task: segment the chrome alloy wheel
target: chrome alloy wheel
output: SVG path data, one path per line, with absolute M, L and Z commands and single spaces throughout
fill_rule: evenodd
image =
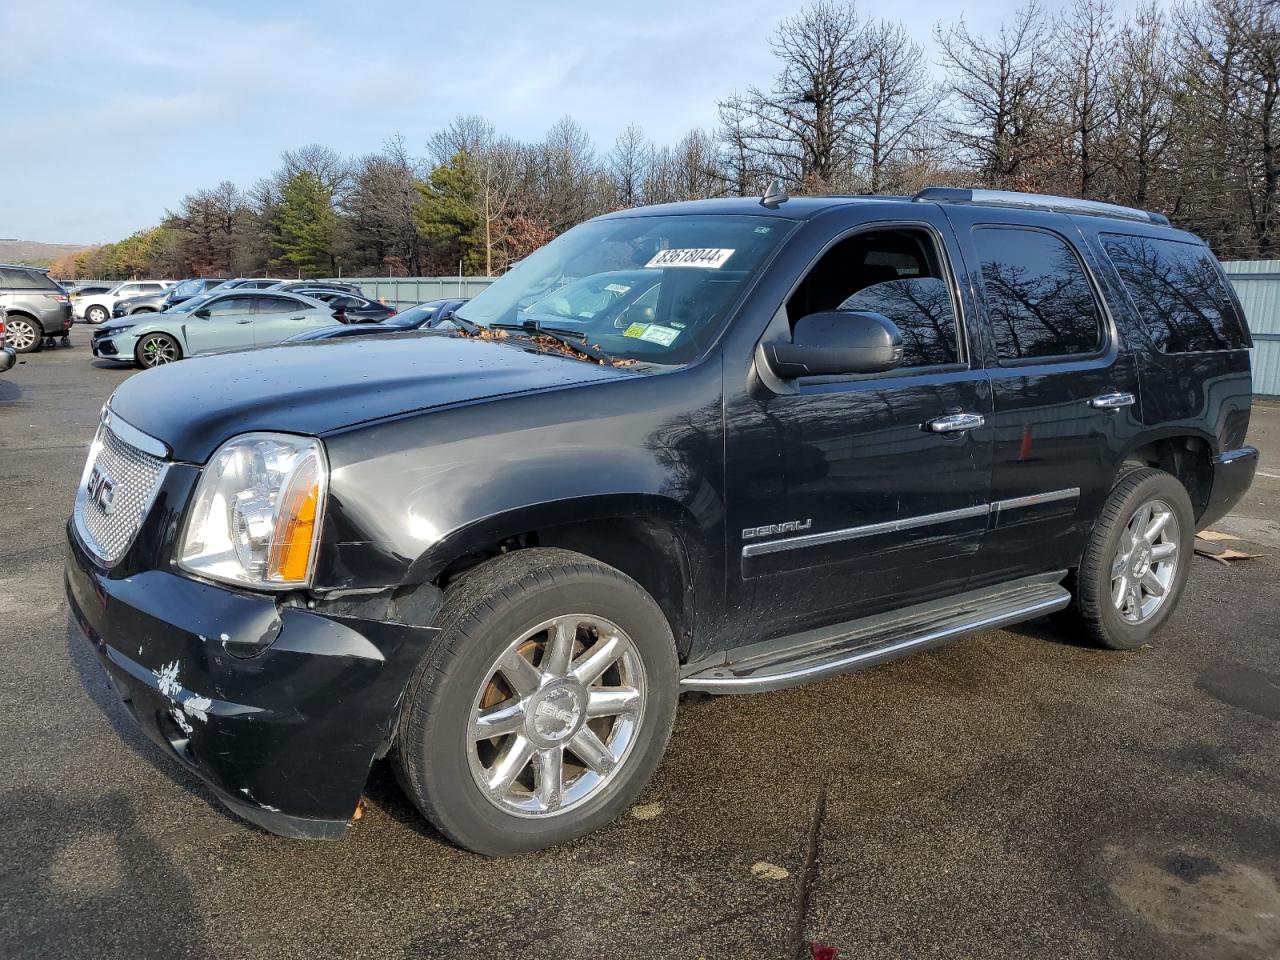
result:
M 174 344 L 168 337 L 160 335 L 153 335 L 144 338 L 141 342 L 138 349 L 145 366 L 152 367 L 177 361 L 177 352 Z
M 540 624 L 513 641 L 497 659 L 474 700 L 468 731 L 468 762 L 474 781 L 489 801 L 508 814 L 529 817 L 563 814 L 599 794 L 625 765 L 644 717 L 646 681 L 643 663 L 629 636 L 614 623 L 593 615 L 571 613 Z
M 1173 584 L 1179 559 L 1180 530 L 1177 518 L 1170 506 L 1162 500 L 1150 500 L 1138 507 L 1123 531 L 1112 566 L 1112 601 L 1124 620 L 1133 624 L 1141 623 L 1152 617 L 1162 606 Z
M 7 321 L 6 335 L 5 339 L 9 346 L 20 352 L 31 349 L 39 339 L 39 335 L 33 324 L 23 319 L 14 317 L 10 315 Z

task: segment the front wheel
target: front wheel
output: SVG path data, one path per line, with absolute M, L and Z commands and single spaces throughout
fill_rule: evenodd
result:
M 1144 468 L 1125 473 L 1114 486 L 1090 537 L 1077 576 L 1075 597 L 1078 616 L 1088 635 L 1097 645 L 1113 649 L 1132 649 L 1148 641 L 1171 616 L 1185 588 L 1194 547 L 1195 519 L 1189 496 L 1178 478 L 1157 469 Z
M 135 357 L 139 365 L 144 368 L 149 368 L 177 361 L 182 357 L 181 347 L 173 337 L 162 333 L 146 334 L 140 339 L 135 349 Z
M 670 628 L 655 601 L 632 579 L 583 555 L 557 549 L 530 549 L 505 555 L 472 570 L 448 590 L 440 617 L 441 635 L 419 665 L 407 691 L 398 734 L 395 767 L 402 786 L 428 820 L 455 843 L 488 856 L 506 856 L 547 847 L 586 834 L 614 820 L 634 801 L 656 768 L 670 734 L 677 700 L 676 654 Z

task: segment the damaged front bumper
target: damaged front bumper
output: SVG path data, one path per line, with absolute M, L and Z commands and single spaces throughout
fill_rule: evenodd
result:
M 289 837 L 333 839 L 341 836 L 363 792 L 371 762 L 389 746 L 399 703 L 413 669 L 437 630 L 381 620 L 329 615 L 277 604 L 272 598 L 221 588 L 155 569 L 113 579 L 93 562 L 70 527 L 66 585 L 72 612 L 134 719 L 155 742 L 206 782 L 232 811 L 271 832 Z

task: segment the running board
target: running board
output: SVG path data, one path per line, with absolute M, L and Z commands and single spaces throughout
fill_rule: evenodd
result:
M 711 666 L 693 665 L 680 682 L 681 690 L 714 693 L 755 693 L 781 689 L 872 666 L 941 645 L 967 634 L 1000 627 L 1060 610 L 1068 605 L 1072 596 L 1059 582 L 1066 574 L 1061 571 L 871 617 L 773 640 L 731 651 L 736 660 Z

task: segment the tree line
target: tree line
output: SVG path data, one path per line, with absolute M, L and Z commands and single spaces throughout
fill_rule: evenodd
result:
M 524 142 L 501 134 L 483 117 L 463 115 L 427 138 L 421 155 L 399 134 L 367 156 L 347 158 L 316 144 L 283 153 L 279 169 L 245 190 L 227 181 L 187 195 L 156 227 L 55 262 L 54 275 L 109 277 L 140 275 L 494 275 L 585 217 L 636 205 L 711 197 L 756 195 L 776 177 L 793 193 L 912 193 L 927 185 L 981 186 L 1083 197 L 1154 209 L 1209 240 L 1220 258 L 1280 258 L 1280 6 L 1273 0 L 1190 0 L 1168 10 L 1154 0 L 1119 18 L 1106 0 L 1080 0 L 1054 16 L 1033 0 L 990 34 L 976 32 L 963 20 L 934 27 L 935 63 L 898 22 L 863 18 L 854 4 L 820 0 L 779 24 L 771 40 L 777 72 L 768 86 L 747 86 L 720 99 L 715 126 L 691 131 L 674 144 L 658 145 L 633 124 L 603 151 L 571 116 L 559 120 L 540 142 Z

